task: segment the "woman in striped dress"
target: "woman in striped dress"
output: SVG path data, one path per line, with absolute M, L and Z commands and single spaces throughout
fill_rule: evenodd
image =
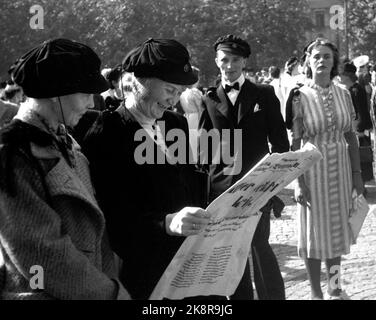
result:
M 298 250 L 299 256 L 304 259 L 311 287 L 311 293 L 312 299 L 323 299 L 320 283 L 321 261 L 325 260 L 328 279 L 328 294 L 330 298 L 345 299 L 347 294 L 340 288 L 339 274 L 341 259 L 341 255 L 349 253 L 352 240 L 348 224 L 348 218 L 351 205 L 352 193 L 354 187 L 360 195 L 363 190 L 357 141 L 352 126 L 352 121 L 355 116 L 350 94 L 347 90 L 336 85 L 331 81 L 337 74 L 337 70 L 339 58 L 336 47 L 324 39 L 317 39 L 307 48 L 307 77 L 311 80 L 299 89 L 300 94 L 293 103 L 293 150 L 299 149 L 301 145 L 309 141 L 319 149 L 323 156 L 322 160 L 298 179 L 295 195 L 298 205 L 298 225 L 299 229 Z

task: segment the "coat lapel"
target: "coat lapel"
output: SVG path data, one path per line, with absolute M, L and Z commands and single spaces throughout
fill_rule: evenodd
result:
M 53 168 L 46 176 L 46 182 L 50 190 L 51 196 L 69 196 L 80 199 L 88 204 L 102 217 L 102 213 L 93 194 L 92 194 L 78 177 L 74 174 L 71 169 L 63 158 L 60 158 L 57 164 Z
M 239 104 L 238 123 L 240 123 L 243 117 L 249 112 L 253 112 L 254 109 L 258 98 L 258 93 L 255 86 L 254 86 L 247 80 L 246 80 L 243 85 L 240 92 L 237 101 L 238 99 Z

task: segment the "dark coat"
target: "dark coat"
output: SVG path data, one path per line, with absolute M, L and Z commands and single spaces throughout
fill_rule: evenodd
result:
M 285 125 L 280 110 L 280 104 L 272 86 L 266 85 L 259 85 L 246 80 L 241 89 L 234 107 L 230 102 L 221 85 L 217 88 L 209 89 L 204 99 L 204 105 L 205 109 L 200 120 L 200 127 L 207 130 L 216 129 L 220 130 L 227 129 L 231 131 L 235 129 L 241 129 L 242 143 L 230 141 L 230 143 L 220 143 L 223 148 L 231 147 L 235 151 L 241 149 L 241 171 L 235 175 L 224 174 L 224 170 L 232 167 L 224 161 L 210 165 L 210 177 L 211 181 L 210 199 L 214 199 L 242 177 L 269 152 L 269 141 L 272 152 L 285 152 L 289 150 L 289 144 Z M 274 204 L 272 200 L 260 211 L 264 212 L 256 229 L 252 244 L 252 253 L 254 268 L 256 288 L 260 299 L 283 299 L 285 294 L 283 282 L 275 256 L 268 242 L 270 224 L 269 213 Z M 235 292 L 229 299 L 233 300 L 240 299 L 253 299 L 253 291 L 248 262 L 247 262 L 243 276 Z
M 369 109 L 368 104 L 368 100 L 367 93 L 364 87 L 358 83 L 356 81 L 349 89 L 354 107 L 356 114 L 356 118 L 354 124 L 357 132 L 361 132 L 372 129 L 372 123 Z
M 226 95 L 222 86 L 209 89 L 204 99 L 204 105 L 205 109 L 200 120 L 200 127 L 207 130 L 214 128 L 219 130 L 226 129 L 242 129 L 242 142 L 241 146 L 242 150 L 242 168 L 240 173 L 235 175 L 224 175 L 223 171 L 226 166 L 222 160 L 220 164 L 215 164 L 210 166 L 211 185 L 211 194 L 210 198 L 213 199 L 228 188 L 238 180 L 269 152 L 268 142 L 271 143 L 271 152 L 285 152 L 289 150 L 289 144 L 285 125 L 280 110 L 280 103 L 274 92 L 273 86 L 265 85 L 259 85 L 246 80 L 242 87 L 235 105 L 236 106 L 232 106 Z M 234 107 L 238 114 L 233 114 Z
M 189 165 L 151 164 L 137 164 L 134 158 L 134 151 L 141 142 L 135 141 L 135 132 L 142 128 L 126 108 L 122 106 L 114 112 L 105 111 L 98 119 L 86 137 L 83 144 L 83 150 L 90 162 L 90 167 L 98 201 L 105 215 L 108 227 L 110 242 L 114 250 L 123 261 L 123 269 L 121 273 L 121 280 L 134 299 L 147 299 L 150 295 L 168 265 L 184 240 L 184 237 L 167 235 L 165 227 L 165 218 L 167 214 L 176 212 L 184 207 L 196 204 L 191 195 L 195 187 L 192 179 L 194 167 Z M 183 130 L 188 138 L 188 126 L 184 117 L 172 112 L 166 111 L 164 117 L 167 131 L 173 128 L 179 128 Z M 155 148 L 160 152 L 159 148 L 154 144 Z
M 4 145 L 0 145 L 0 299 L 44 300 L 49 299 L 126 299 L 130 296 L 118 283 L 113 253 L 110 249 L 105 230 L 105 218 L 95 199 L 89 173 L 87 160 L 79 150 L 77 144 L 73 144 L 74 167 L 70 166 L 53 141 L 51 135 L 35 126 L 15 119 L 2 133 Z M 42 267 L 44 274 L 44 289 L 33 290 L 29 284 L 33 273 L 29 270 L 36 265 Z

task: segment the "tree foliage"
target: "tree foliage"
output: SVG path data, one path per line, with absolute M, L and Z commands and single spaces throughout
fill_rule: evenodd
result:
M 250 43 L 253 52 L 248 64 L 256 69 L 273 64 L 282 66 L 289 56 L 301 50 L 305 42 L 305 32 L 312 27 L 307 8 L 307 0 L 132 0 L 0 0 L 0 28 L 4 31 L 0 52 L 2 59 L 0 66 L 0 75 L 4 79 L 11 63 L 24 52 L 46 39 L 64 37 L 84 42 L 92 47 L 102 58 L 103 66 L 114 66 L 120 62 L 128 50 L 150 37 L 174 38 L 186 45 L 191 53 L 193 63 L 202 70 L 205 84 L 210 83 L 218 71 L 214 62 L 215 55 L 212 45 L 218 37 L 230 33 L 242 36 Z M 44 30 L 32 30 L 29 24 L 32 15 L 29 10 L 35 4 L 41 5 L 44 10 Z
M 376 0 L 348 0 L 348 20 L 350 44 L 351 55 L 354 57 L 365 53 L 375 60 L 376 56 L 376 50 L 375 46 L 376 42 Z

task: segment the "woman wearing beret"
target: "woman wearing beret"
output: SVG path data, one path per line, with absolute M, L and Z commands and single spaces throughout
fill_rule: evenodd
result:
M 187 49 L 177 41 L 166 39 L 149 39 L 129 52 L 123 62 L 124 71 L 133 73 L 132 92 L 121 106 L 115 112 L 105 111 L 85 138 L 83 149 L 89 160 L 99 203 L 105 214 L 108 225 L 110 242 L 115 251 L 123 261 L 121 280 L 134 299 L 147 299 L 150 295 L 168 265 L 186 237 L 199 233 L 209 220 L 206 210 L 196 207 L 202 204 L 194 198 L 195 191 L 201 186 L 193 184 L 194 172 L 186 157 L 174 164 L 171 160 L 170 141 L 164 139 L 163 132 L 167 133 L 172 129 L 178 129 L 184 133 L 185 140 L 181 141 L 185 154 L 189 155 L 189 139 L 187 122 L 182 115 L 166 110 L 175 105 L 184 89 L 197 81 L 197 76 L 192 72 Z M 151 147 L 151 154 L 147 152 L 147 163 L 143 161 L 141 154 L 137 152 L 143 143 Z M 145 134 L 141 140 L 136 137 L 140 132 Z
M 338 60 L 338 52 L 335 46 L 326 40 L 320 38 L 310 44 L 306 50 L 307 78 L 312 79 L 299 89 L 300 94 L 293 104 L 293 121 L 292 125 L 293 137 L 293 150 L 300 149 L 301 143 L 309 142 L 313 144 L 319 149 L 323 156 L 322 160 L 298 179 L 295 195 L 298 203 L 298 254 L 304 259 L 311 287 L 311 299 L 324 299 L 320 284 L 321 261 L 324 260 L 326 264 L 328 285 L 328 299 L 348 299 L 346 293 L 341 289 L 339 276 L 340 274 L 341 256 L 350 252 L 350 246 L 353 242 L 348 223 L 351 205 L 353 188 L 360 194 L 364 191 L 360 168 L 359 152 L 356 138 L 352 124 L 355 114 L 350 94 L 347 90 L 334 84 L 332 80 L 337 74 Z
M 104 216 L 95 199 L 88 169 L 88 162 L 77 144 L 67 132 L 66 127 L 75 126 L 85 111 L 93 106 L 93 94 L 105 91 L 108 87 L 106 81 L 100 74 L 100 59 L 89 47 L 63 38 L 44 42 L 21 57 L 12 67 L 10 72 L 15 83 L 21 86 L 28 99 L 11 123 L 2 129 L 1 136 L 3 143 L 0 147 L 0 299 L 129 299 L 129 295 L 117 279 L 113 253 L 110 249 L 106 236 Z

